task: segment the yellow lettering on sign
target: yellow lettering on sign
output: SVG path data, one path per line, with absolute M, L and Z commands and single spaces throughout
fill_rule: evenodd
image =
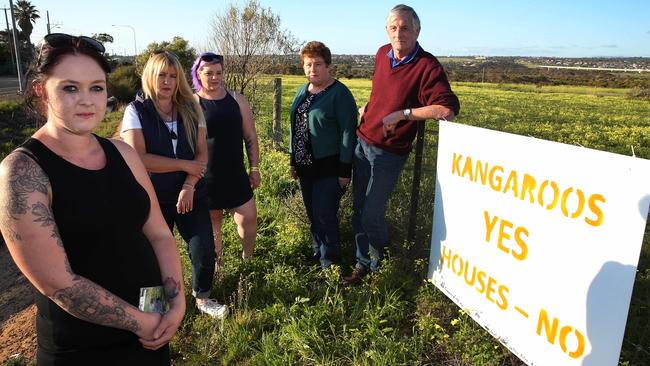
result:
M 470 265 L 470 262 L 457 253 L 455 253 L 450 249 L 443 245 L 441 249 L 441 259 L 440 263 L 442 267 L 452 271 L 460 280 L 468 286 L 474 287 L 477 292 L 481 294 L 489 301 L 494 304 L 502 310 L 507 310 L 508 306 L 508 301 L 507 296 L 509 293 L 509 288 L 498 282 L 494 277 L 490 276 L 483 270 L 474 265 Z
M 598 194 L 593 194 L 595 195 L 590 196 L 588 201 L 588 205 L 591 211 L 596 215 L 596 219 L 592 219 L 588 217 L 585 218 L 585 222 L 590 225 L 594 226 L 598 226 L 602 224 L 604 218 L 602 209 L 595 202 L 600 202 L 605 203 L 605 199 L 602 195 Z
M 557 210 L 561 211 L 562 215 L 570 219 L 582 218 L 590 226 L 601 226 L 604 220 L 604 211 L 602 206 L 606 201 L 605 197 L 600 193 L 587 194 L 579 188 L 573 187 L 562 187 L 555 181 L 550 179 L 538 180 L 530 174 L 524 173 L 523 177 L 517 170 L 507 170 L 501 165 L 491 165 L 487 162 L 457 153 L 453 153 L 451 173 L 457 176 L 506 195 L 510 195 L 522 202 L 527 202 L 531 204 L 537 204 L 548 211 Z
M 537 327 L 537 335 L 541 336 L 543 330 L 546 335 L 546 339 L 550 344 L 555 345 L 556 338 L 558 338 L 561 350 L 570 357 L 575 359 L 583 355 L 586 343 L 584 335 L 578 330 L 568 325 L 560 326 L 559 318 L 553 317 L 552 322 L 549 318 L 547 311 L 544 309 L 540 309 Z M 567 341 L 570 336 L 574 337 L 577 345 L 575 350 L 568 350 L 567 345 Z
M 492 238 L 492 233 L 498 221 L 500 222 L 497 237 L 497 248 L 505 253 L 510 254 L 517 260 L 522 260 L 526 259 L 528 252 L 528 248 L 526 242 L 524 241 L 524 237 L 528 237 L 529 233 L 526 228 L 519 226 L 514 229 L 514 240 L 519 251 L 516 251 L 507 246 L 504 242 L 508 242 L 511 238 L 510 233 L 514 227 L 513 223 L 497 216 L 493 216 L 491 217 L 488 211 L 484 211 L 484 216 L 486 228 L 486 234 L 485 238 L 486 242 L 490 242 Z
M 452 175 L 455 174 L 461 175 L 460 172 L 460 160 L 462 159 L 462 155 L 454 153 L 453 155 L 452 164 Z

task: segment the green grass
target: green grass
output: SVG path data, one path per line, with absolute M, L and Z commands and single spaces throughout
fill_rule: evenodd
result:
M 388 208 L 388 222 L 392 240 L 389 258 L 365 285 L 352 289 L 341 289 L 337 284 L 342 274 L 338 269 L 322 273 L 304 263 L 311 251 L 310 236 L 298 185 L 288 175 L 288 153 L 271 149 L 271 77 L 259 83 L 265 90 L 256 121 L 262 144 L 261 170 L 263 182 L 256 194 L 259 226 L 255 258 L 247 263 L 238 259 L 241 250 L 232 218 L 225 219 L 224 230 L 225 267 L 216 279 L 212 296 L 232 307 L 232 314 L 221 322 L 197 314 L 192 297 L 187 295 L 188 313 L 171 344 L 175 365 L 522 365 L 522 363 L 433 286 L 425 281 L 433 205 L 437 136 L 437 123 L 427 123 L 424 164 L 416 240 L 412 244 L 405 240 L 413 156 L 411 156 Z M 461 99 L 462 110 L 457 122 L 629 155 L 633 146 L 637 157 L 650 158 L 650 100 L 627 99 L 625 90 L 572 87 L 537 87 L 533 85 L 508 85 L 460 83 L 453 87 Z M 629 365 L 650 365 L 650 333 L 647 320 L 650 315 L 650 229 L 647 225 L 620 364 Z M 344 256 L 349 266 L 355 253 L 351 231 L 351 198 L 348 192 L 344 197 L 340 213 Z M 305 82 L 305 78 L 282 76 L 283 147 L 288 143 L 288 110 L 297 88 Z M 370 92 L 370 80 L 344 80 L 362 106 L 367 100 Z M 110 136 L 120 121 L 121 111 L 108 116 L 99 133 Z M 190 288 L 190 266 L 185 246 L 177 236 L 181 248 L 186 288 Z
M 0 100 L 0 160 L 12 151 L 17 145 L 21 143 L 35 131 L 35 126 L 28 122 L 22 109 L 22 102 L 14 100 Z
M 421 205 L 418 211 L 418 235 L 415 243 L 405 242 L 412 162 L 411 158 L 389 206 L 388 220 L 393 240 L 390 259 L 370 282 L 355 290 L 341 289 L 336 284 L 339 272 L 328 273 L 323 283 L 315 270 L 302 264 L 301 260 L 309 254 L 309 237 L 297 186 L 287 177 L 287 153 L 271 152 L 269 148 L 262 150 L 264 185 L 282 186 L 268 191 L 265 186 L 257 195 L 263 231 L 259 234 L 257 259 L 246 265 L 235 260 L 239 250 L 232 221 L 227 224 L 226 247 L 230 257 L 222 283 L 216 292 L 232 298 L 234 294 L 245 294 L 243 302 L 233 301 L 235 313 L 219 331 L 222 343 L 245 338 L 242 334 L 233 335 L 229 325 L 241 323 L 240 331 L 248 335 L 252 343 L 236 352 L 224 348 L 205 360 L 219 364 L 320 364 L 343 365 L 370 364 L 408 365 L 417 364 L 486 365 L 518 365 L 522 363 L 432 286 L 423 281 L 430 238 L 437 137 L 437 125 L 431 122 L 427 125 Z M 650 159 L 650 101 L 626 98 L 627 90 L 579 87 L 460 83 L 453 87 L 461 99 L 462 111 L 457 122 L 629 155 L 633 146 L 637 156 Z M 646 234 L 621 360 L 626 365 L 643 365 L 649 362 L 650 333 L 646 328 L 650 298 L 648 260 L 650 253 Z M 288 108 L 298 87 L 305 82 L 304 77 L 283 77 L 282 110 L 284 133 L 283 145 L 287 145 Z M 345 258 L 353 258 L 353 242 L 350 231 L 350 195 L 344 197 L 341 213 Z M 269 87 L 257 122 L 261 138 L 267 142 L 271 136 L 271 92 Z M 368 100 L 370 89 L 369 80 L 344 80 L 361 106 Z M 263 330 L 251 328 L 255 320 Z M 189 353 L 194 354 L 200 350 L 192 348 Z
M 232 220 L 226 222 L 225 244 L 227 256 L 225 272 L 213 294 L 233 307 L 234 315 L 221 323 L 190 314 L 173 346 L 179 365 L 221 364 L 280 365 L 291 364 L 326 365 L 518 365 L 522 363 L 423 278 L 426 273 L 433 203 L 437 136 L 437 125 L 430 122 L 427 126 L 421 204 L 418 213 L 418 230 L 416 243 L 405 242 L 412 163 L 412 156 L 389 205 L 388 221 L 393 239 L 390 258 L 368 283 L 354 290 L 338 288 L 337 281 L 341 275 L 338 271 L 329 271 L 320 279 L 317 270 L 302 263 L 310 252 L 310 240 L 297 185 L 287 175 L 288 155 L 271 150 L 267 142 L 262 151 L 263 186 L 257 193 L 260 227 L 255 260 L 244 264 L 237 259 L 240 250 Z M 532 85 L 506 85 L 463 83 L 453 86 L 463 103 L 458 122 L 629 155 L 633 145 L 637 156 L 650 158 L 650 105 L 649 101 L 628 99 L 625 90 L 578 87 L 539 87 Z M 621 359 L 622 364 L 643 365 L 649 362 L 650 333 L 646 327 L 650 297 L 648 259 L 650 255 L 646 236 Z M 282 109 L 284 135 L 283 146 L 287 145 L 288 110 L 297 88 L 306 81 L 303 77 L 283 76 Z M 267 89 L 257 122 L 261 140 L 268 142 L 271 137 L 271 78 L 265 80 Z M 350 217 L 350 194 L 344 197 L 341 213 L 344 258 L 351 260 L 354 253 Z M 361 105 L 367 101 L 370 91 L 370 80 L 343 80 Z

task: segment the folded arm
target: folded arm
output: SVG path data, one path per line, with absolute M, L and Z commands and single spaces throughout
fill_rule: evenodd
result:
M 153 333 L 153 340 L 141 339 L 142 344 L 147 348 L 155 349 L 169 342 L 175 333 L 183 318 L 186 306 L 183 285 L 183 280 L 179 254 L 174 237 L 165 222 L 160 209 L 153 187 L 144 167 L 137 154 L 127 145 L 119 141 L 113 141 L 124 158 L 136 179 L 148 194 L 151 204 L 149 215 L 143 227 L 143 231 L 152 246 L 158 262 L 167 301 L 171 309 L 164 315 L 160 323 Z
M 153 332 L 161 319 L 159 314 L 144 313 L 109 291 L 88 279 L 74 273 L 68 261 L 53 215 L 51 205 L 51 187 L 47 177 L 40 167 L 28 156 L 19 152 L 13 152 L 0 164 L 0 228 L 12 256 L 18 267 L 39 292 L 48 297 L 73 316 L 88 322 L 130 331 L 145 339 L 153 339 Z

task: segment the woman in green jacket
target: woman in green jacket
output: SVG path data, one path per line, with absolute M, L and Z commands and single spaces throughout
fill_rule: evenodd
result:
M 291 125 L 290 141 L 291 161 L 291 175 L 299 180 L 306 210 L 311 223 L 314 261 L 319 259 L 322 269 L 341 262 L 338 211 L 341 198 L 350 182 L 353 155 L 356 142 L 357 107 L 354 99 L 348 88 L 330 75 L 331 51 L 322 43 L 315 40 L 306 44 L 299 54 L 308 83 L 299 88 L 292 104 L 290 113 Z

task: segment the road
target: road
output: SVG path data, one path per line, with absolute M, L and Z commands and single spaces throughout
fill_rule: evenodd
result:
M 640 73 L 645 72 L 650 72 L 650 69 L 634 69 L 612 68 L 590 67 L 568 66 L 541 65 L 534 65 L 534 67 L 552 69 L 560 69 L 583 70 L 607 71 L 616 72 L 636 72 Z
M 3 76 L 1 77 L 0 78 L 0 96 L 10 95 L 14 95 L 18 94 L 18 79 L 14 77 L 11 77 Z

